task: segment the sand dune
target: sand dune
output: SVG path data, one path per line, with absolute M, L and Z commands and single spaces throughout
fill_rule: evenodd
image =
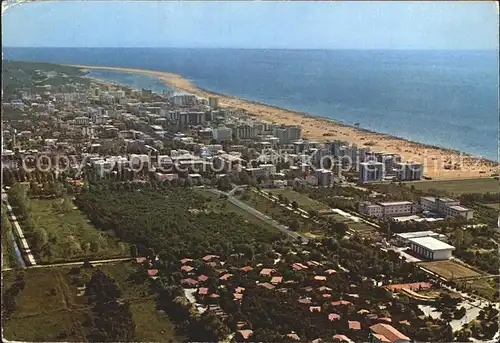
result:
M 498 172 L 498 163 L 456 151 L 410 141 L 385 134 L 373 132 L 346 125 L 332 120 L 310 116 L 306 114 L 270 106 L 211 92 L 197 87 L 180 75 L 172 73 L 146 70 L 112 67 L 75 65 L 83 69 L 103 69 L 152 75 L 157 77 L 170 86 L 202 97 L 217 96 L 221 107 L 245 110 L 249 114 L 266 121 L 284 124 L 298 125 L 302 127 L 304 138 L 320 141 L 339 139 L 362 146 L 367 146 L 374 151 L 382 151 L 400 154 L 405 161 L 412 161 L 424 163 L 424 174 L 435 179 L 457 179 L 466 178 L 489 177 L 493 174 Z

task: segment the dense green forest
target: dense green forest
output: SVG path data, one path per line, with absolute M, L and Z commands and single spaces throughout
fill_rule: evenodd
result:
M 45 85 L 55 86 L 75 82 L 86 84 L 89 82 L 89 79 L 83 78 L 85 72 L 75 67 L 46 63 L 34 62 L 14 61 L 8 60 L 2 62 L 3 97 L 8 100 L 21 89 L 36 90 Z M 38 73 L 37 70 L 47 72 L 56 73 L 57 76 L 48 78 L 43 75 Z
M 169 188 L 159 185 L 148 183 L 140 186 L 123 183 L 98 183 L 92 185 L 87 191 L 80 194 L 76 200 L 77 205 L 86 212 L 91 220 L 96 226 L 105 230 L 113 230 L 119 237 L 128 242 L 137 244 L 139 249 L 152 249 L 161 255 L 178 257 L 185 256 L 201 256 L 208 253 L 225 254 L 231 253 L 237 244 L 249 244 L 261 242 L 272 242 L 282 238 L 281 233 L 254 224 L 246 221 L 241 217 L 232 212 L 216 212 L 209 210 L 208 203 L 210 199 L 202 196 L 191 189 L 183 188 Z

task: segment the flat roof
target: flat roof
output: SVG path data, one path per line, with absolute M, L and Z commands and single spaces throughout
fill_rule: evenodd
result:
M 441 201 L 442 202 L 456 202 L 459 201 L 454 199 L 448 198 L 438 198 L 437 200 Z
M 419 231 L 417 232 L 413 232 L 399 233 L 395 235 L 397 236 L 405 239 L 409 239 L 421 237 L 425 237 L 433 235 L 440 235 L 432 231 Z
M 413 204 L 412 202 L 408 201 L 397 201 L 393 202 L 379 202 L 378 204 L 382 206 L 392 206 L 405 205 L 409 205 Z
M 452 206 L 449 206 L 449 208 L 450 208 L 457 211 L 461 212 L 465 212 L 470 211 L 470 209 L 462 206 L 456 205 Z
M 453 250 L 456 248 L 452 246 L 433 237 L 416 237 L 418 238 L 409 239 L 409 241 L 424 248 L 432 251 L 447 250 Z
M 395 221 L 402 222 L 414 220 L 416 220 L 420 219 L 420 217 L 416 215 L 409 215 L 411 216 L 407 216 L 395 217 L 393 218 Z

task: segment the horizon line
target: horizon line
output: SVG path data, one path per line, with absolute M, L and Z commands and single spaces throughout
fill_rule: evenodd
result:
M 455 49 L 445 48 L 344 48 L 340 47 L 334 48 L 296 48 L 274 47 L 269 48 L 263 47 L 197 47 L 157 46 L 158 47 L 150 46 L 127 46 L 123 47 L 119 46 L 95 46 L 91 47 L 75 46 L 3 46 L 1 50 L 6 49 L 188 49 L 211 50 L 309 50 L 332 51 L 340 50 L 349 51 L 498 51 L 498 48 L 459 48 Z

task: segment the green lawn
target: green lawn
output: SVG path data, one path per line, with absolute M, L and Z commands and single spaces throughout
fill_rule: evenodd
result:
M 295 219 L 298 224 L 298 232 L 313 232 L 316 224 L 312 223 L 311 221 L 291 212 L 291 211 L 270 200 L 259 194 L 254 192 L 249 192 L 250 197 L 246 199 L 243 195 L 239 197 L 239 200 L 254 208 L 260 212 L 264 214 L 285 225 L 289 226 L 291 221 Z
M 329 207 L 322 203 L 312 199 L 305 195 L 297 192 L 289 188 L 284 188 L 280 189 L 269 189 L 264 192 L 270 192 L 277 197 L 280 193 L 284 197 L 288 199 L 290 202 L 295 201 L 300 205 L 298 206 L 306 211 L 310 211 L 314 210 L 318 211 L 322 210 L 329 209 Z
M 61 205 L 62 199 L 57 198 L 55 199 L 30 199 L 30 209 L 35 227 L 44 229 L 47 233 L 48 241 L 40 253 L 40 258 L 42 263 L 52 263 L 58 261 L 80 260 L 84 258 L 92 259 L 117 257 L 129 255 L 130 251 L 129 247 L 111 234 L 97 230 L 89 221 L 85 214 L 74 207 L 68 210 L 63 210 Z M 34 249 L 37 246 L 33 244 Z M 32 238 L 29 242 L 33 242 Z
M 409 188 L 413 185 L 417 190 L 428 191 L 431 189 L 435 189 L 458 195 L 465 193 L 474 193 L 499 192 L 499 181 L 492 178 L 481 178 L 479 179 L 474 179 L 433 181 L 427 181 L 409 182 L 405 183 Z
M 491 301 L 498 302 L 500 299 L 498 292 L 499 288 L 499 278 L 491 278 L 489 279 L 480 279 L 466 282 L 467 287 L 470 287 L 474 292 L 474 293 L 487 299 Z
M 23 272 L 8 271 L 3 273 L 4 277 L 3 292 L 13 284 L 17 275 L 24 274 L 25 286 L 16 297 L 16 308 L 8 320 L 3 319 L 3 335 L 7 340 L 26 341 L 44 341 L 83 342 L 90 331 L 90 327 L 86 327 L 86 318 L 93 314 L 85 296 L 77 296 L 77 287 L 90 277 L 93 269 L 87 269 L 60 267 L 58 268 L 36 268 L 28 269 Z M 115 263 L 98 266 L 117 282 L 122 292 L 124 300 L 128 300 L 131 304 L 132 313 L 136 327 L 136 340 L 142 342 L 151 341 L 166 342 L 175 340 L 174 326 L 166 315 L 160 313 L 156 310 L 155 299 L 156 295 L 152 294 L 147 283 L 137 283 L 129 279 L 130 274 L 142 267 L 132 262 Z
M 271 230 L 275 230 L 276 229 L 267 223 L 237 206 L 231 203 L 226 199 L 220 197 L 220 195 L 215 194 L 205 189 L 197 189 L 195 190 L 205 197 L 210 199 L 210 204 L 209 202 L 210 209 L 216 212 L 232 212 L 240 216 L 244 219 L 251 223 L 258 225 L 261 227 L 265 227 Z

